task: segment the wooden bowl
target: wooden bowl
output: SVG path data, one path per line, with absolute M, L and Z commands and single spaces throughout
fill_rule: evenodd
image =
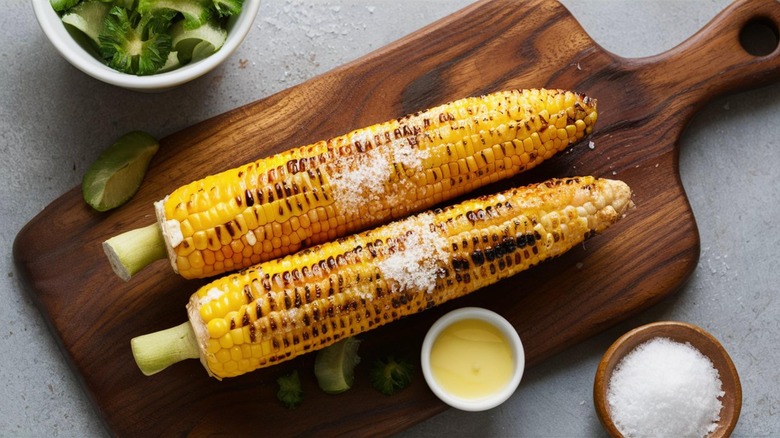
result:
M 718 426 L 707 438 L 729 437 L 738 420 L 742 402 L 742 391 L 737 371 L 727 352 L 713 336 L 695 325 L 671 321 L 653 323 L 636 328 L 623 335 L 609 347 L 599 364 L 594 381 L 594 402 L 598 417 L 610 436 L 617 438 L 624 438 L 612 420 L 607 398 L 608 384 L 613 371 L 623 357 L 644 342 L 657 337 L 665 337 L 677 342 L 690 344 L 711 360 L 719 375 L 725 395 L 721 398 L 722 406 Z

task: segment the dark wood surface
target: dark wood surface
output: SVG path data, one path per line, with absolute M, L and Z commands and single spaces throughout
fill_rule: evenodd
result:
M 367 364 L 378 352 L 399 351 L 417 357 L 424 333 L 437 317 L 451 309 L 472 304 L 498 311 L 514 324 L 523 340 L 530 366 L 631 316 L 678 290 L 695 268 L 699 254 L 698 230 L 678 174 L 678 138 L 697 109 L 717 95 L 760 86 L 780 79 L 780 55 L 752 56 L 740 46 L 739 32 L 753 20 L 780 24 L 780 5 L 774 0 L 739 0 L 686 42 L 658 56 L 640 59 L 619 58 L 598 47 L 560 3 L 544 0 L 516 1 L 495 0 L 479 2 L 356 61 L 277 94 L 200 123 L 164 139 L 140 192 L 127 204 L 113 212 L 98 214 L 83 203 L 78 186 L 51 204 L 19 233 L 14 245 L 14 257 L 31 295 L 110 432 L 120 436 L 236 434 L 287 435 L 387 434 L 401 430 L 446 409 L 427 388 L 419 371 L 411 388 L 388 398 L 368 387 L 365 367 L 359 367 L 355 388 L 339 396 L 326 396 L 315 387 L 311 355 L 223 382 L 208 378 L 198 361 L 183 362 L 153 377 L 144 377 L 135 367 L 128 344 L 131 337 L 183 323 L 187 298 L 202 282 L 176 278 L 165 261 L 159 261 L 126 284 L 114 276 L 101 250 L 102 241 L 122 231 L 153 221 L 152 202 L 188 181 L 290 148 L 463 97 L 509 88 L 550 87 L 571 89 L 599 99 L 599 118 L 590 149 L 585 141 L 528 173 L 487 188 L 483 192 L 553 177 L 583 174 L 622 179 L 632 187 L 637 208 L 615 227 L 559 258 L 472 295 L 365 334 L 360 352 Z M 295 411 L 282 408 L 275 399 L 275 377 L 296 367 L 302 373 L 307 401 Z

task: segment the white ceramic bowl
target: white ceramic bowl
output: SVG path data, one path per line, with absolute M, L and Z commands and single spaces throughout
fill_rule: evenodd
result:
M 517 388 L 523 375 L 525 363 L 525 357 L 522 343 L 517 332 L 509 322 L 497 313 L 483 308 L 471 307 L 466 307 L 449 312 L 436 321 L 429 330 L 423 342 L 421 354 L 421 362 L 423 375 L 429 387 L 436 396 L 451 407 L 466 411 L 482 411 L 494 408 L 507 400 Z M 500 390 L 488 396 L 474 399 L 459 397 L 448 392 L 436 381 L 431 368 L 431 353 L 434 343 L 444 329 L 457 322 L 472 319 L 481 320 L 497 328 L 504 336 L 510 345 L 515 365 L 514 372 L 506 385 Z
M 251 29 L 259 9 L 260 0 L 245 0 L 241 14 L 231 19 L 228 28 L 228 35 L 223 47 L 214 54 L 200 61 L 186 65 L 175 70 L 154 75 L 140 76 L 119 72 L 108 67 L 85 50 L 69 33 L 48 0 L 32 0 L 33 9 L 41 28 L 54 46 L 64 58 L 81 71 L 97 79 L 110 84 L 132 90 L 147 92 L 158 92 L 167 90 L 195 79 L 209 72 L 230 56 L 237 49 Z

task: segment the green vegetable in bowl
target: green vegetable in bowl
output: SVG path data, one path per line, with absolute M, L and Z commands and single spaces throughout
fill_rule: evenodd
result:
M 296 408 L 303 400 L 303 389 L 296 369 L 289 374 L 278 377 L 276 381 L 279 387 L 277 394 L 277 398 L 286 408 Z
M 182 21 L 173 25 L 171 29 L 172 43 L 176 48 L 176 55 L 179 62 L 183 64 L 194 62 L 207 57 L 216 52 L 224 43 L 227 37 L 227 31 L 218 24 L 217 20 L 211 19 L 201 26 L 194 29 L 186 29 Z
M 75 5 L 62 15 L 62 19 L 63 23 L 72 26 L 87 36 L 96 49 L 99 44 L 99 36 L 103 29 L 105 20 L 112 5 L 99 1 L 85 1 Z
M 403 358 L 397 359 L 392 355 L 376 360 L 369 371 L 369 378 L 372 386 L 383 394 L 390 395 L 406 387 L 411 383 L 413 370 L 414 368 L 410 360 Z
M 147 75 L 169 71 L 186 64 L 206 58 L 221 48 L 227 37 L 227 23 L 229 17 L 240 13 L 245 0 L 51 0 L 52 7 L 61 15 L 63 23 L 78 34 L 85 36 L 89 43 L 83 43 L 84 38 L 79 35 L 73 35 L 84 46 L 113 69 L 129 74 Z
M 182 15 L 184 20 L 184 26 L 189 29 L 194 29 L 206 23 L 212 14 L 213 4 L 211 0 L 139 0 L 137 10 L 140 13 L 146 16 L 173 11 Z
M 68 9 L 73 7 L 82 0 L 50 0 L 50 2 L 55 11 L 60 12 Z
M 220 16 L 229 16 L 238 14 L 241 10 L 244 0 L 213 0 L 214 7 Z
M 164 14 L 150 15 L 142 15 L 135 11 L 129 14 L 125 8 L 113 6 L 105 19 L 104 30 L 99 36 L 99 49 L 100 53 L 109 66 L 119 71 L 141 75 L 146 75 L 155 73 L 165 65 L 172 47 L 172 38 L 167 32 L 174 14 L 168 10 Z

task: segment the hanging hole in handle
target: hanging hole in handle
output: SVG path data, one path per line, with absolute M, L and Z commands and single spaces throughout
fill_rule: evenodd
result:
M 740 43 L 743 49 L 753 56 L 765 56 L 774 52 L 777 48 L 780 41 L 780 33 L 775 23 L 769 19 L 763 18 L 754 18 L 747 22 L 741 30 L 739 37 Z

